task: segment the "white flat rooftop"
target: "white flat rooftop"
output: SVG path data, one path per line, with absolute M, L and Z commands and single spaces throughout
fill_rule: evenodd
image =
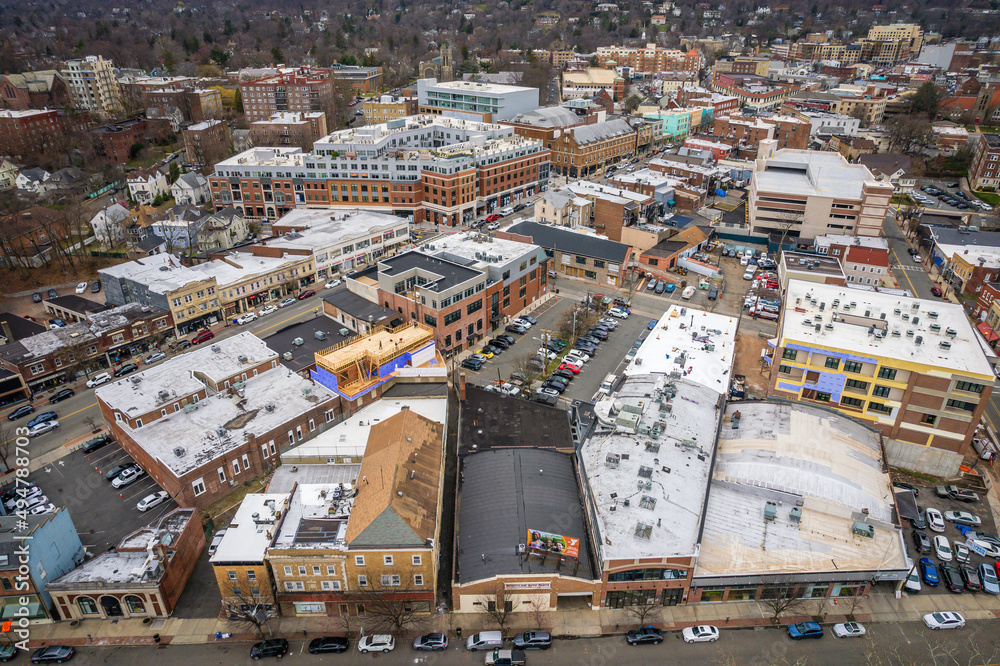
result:
M 211 461 L 242 445 L 248 434 L 260 436 L 297 419 L 307 411 L 325 403 L 333 410 L 333 394 L 323 386 L 312 382 L 279 365 L 279 367 L 248 379 L 244 384 L 242 397 L 238 394 L 217 393 L 197 403 L 197 409 L 173 412 L 145 426 L 130 431 L 132 439 L 154 458 L 158 459 L 178 477 Z
M 94 394 L 112 409 L 134 417 L 190 395 L 206 387 L 206 383 L 197 377 L 201 375 L 217 383 L 240 372 L 244 368 L 257 365 L 270 359 L 277 360 L 278 354 L 250 332 L 243 332 L 228 338 L 216 340 L 192 349 L 165 362 L 96 389 Z M 241 355 L 247 361 L 240 361 Z
M 267 239 L 260 244 L 270 247 L 311 250 L 359 239 L 368 239 L 372 234 L 407 224 L 405 219 L 390 215 L 359 210 L 344 211 L 340 210 L 306 209 L 300 208 L 293 210 L 275 222 L 277 226 L 305 227 L 302 231 L 288 232 L 279 237 Z
M 346 535 L 349 518 L 354 500 L 354 490 L 351 484 L 318 483 L 305 483 L 297 486 L 292 494 L 284 520 L 272 546 L 277 549 L 310 548 L 334 548 L 346 550 Z
M 733 363 L 737 322 L 736 318 L 678 305 L 672 305 L 661 317 L 625 370 L 625 375 L 664 374 L 674 374 L 721 394 L 727 392 L 730 378 L 729 373 Z
M 442 89 L 455 91 L 497 95 L 534 90 L 534 88 L 493 83 L 466 81 L 450 81 L 446 82 L 425 83 L 427 90 L 438 90 Z
M 695 577 L 880 570 L 906 570 L 909 564 L 901 534 L 892 524 L 890 476 L 882 471 L 879 435 L 853 420 L 824 409 L 798 403 L 771 403 L 741 402 L 728 405 L 721 431 L 707 506 L 703 538 Z M 874 538 L 856 536 L 851 532 L 854 521 L 874 525 Z M 777 515 L 773 521 L 765 521 L 765 502 L 774 501 Z M 732 429 L 732 414 L 740 411 L 739 429 Z M 789 513 L 798 506 L 802 519 L 797 523 Z
M 116 278 L 124 278 L 131 279 L 144 285 L 153 293 L 166 294 L 193 282 L 210 279 L 210 276 L 182 265 L 178 258 L 169 254 L 157 254 L 129 262 L 105 268 L 99 270 L 99 274 L 106 274 Z
M 581 454 L 596 506 L 598 534 L 596 540 L 605 560 L 691 556 L 697 553 L 697 540 L 715 440 L 720 392 L 687 379 L 673 379 L 661 374 L 631 375 L 617 393 L 594 405 L 600 423 L 594 434 L 583 443 Z
M 850 164 L 838 153 L 832 152 L 783 149 L 776 152 L 772 158 L 766 160 L 764 170 L 754 172 L 752 176 L 756 184 L 756 190 L 761 193 L 778 193 L 805 196 L 815 196 L 845 199 L 862 199 L 862 185 L 867 182 L 876 182 L 870 171 L 862 165 Z
M 279 270 L 284 266 L 299 263 L 311 258 L 309 255 L 292 255 L 286 254 L 281 257 L 258 256 L 247 252 L 234 251 L 227 254 L 225 259 L 218 259 L 193 266 L 191 270 L 202 275 L 202 279 L 214 278 L 220 290 L 238 283 L 244 282 L 258 276 L 267 275 Z
M 779 338 L 786 347 L 806 350 L 814 348 L 849 350 L 851 358 L 874 363 L 873 357 L 881 357 L 925 366 L 930 373 L 959 372 L 993 380 L 994 373 L 979 343 L 979 333 L 974 330 L 961 305 L 937 300 L 927 300 L 881 292 L 855 290 L 841 286 L 789 280 L 782 312 Z M 880 338 L 872 334 L 872 326 L 877 332 L 884 330 L 886 335 Z M 949 345 L 949 350 L 940 346 L 943 341 Z
M 224 536 L 216 551 L 209 560 L 213 563 L 263 562 L 267 550 L 275 534 L 276 512 L 286 509 L 284 504 L 289 495 L 285 493 L 274 493 L 270 494 L 248 494 L 241 503 Z M 258 514 L 257 520 L 253 519 L 254 514 Z M 274 511 L 270 508 L 273 501 Z
M 585 197 L 590 196 L 607 199 L 624 203 L 631 202 L 642 203 L 651 201 L 653 197 L 637 192 L 633 192 L 629 190 L 621 189 L 587 181 L 578 181 L 568 184 L 565 188 L 577 195 Z
M 472 231 L 438 237 L 431 242 L 418 247 L 434 246 L 422 251 L 454 261 L 459 260 L 466 264 L 480 268 L 488 267 L 490 263 L 476 257 L 476 253 L 487 253 L 492 256 L 500 256 L 499 263 L 506 263 L 522 257 L 526 258 L 532 255 L 538 256 L 542 249 L 538 245 L 511 240 L 494 238 L 488 243 L 478 242 L 474 239 L 484 236 Z
M 382 398 L 356 412 L 344 421 L 329 429 L 309 441 L 282 453 L 282 461 L 286 464 L 304 459 L 346 457 L 363 457 L 371 429 L 375 425 L 399 413 L 403 408 L 407 408 L 428 419 L 443 424 L 447 417 L 447 399 L 434 397 L 406 397 L 408 398 L 390 399 Z

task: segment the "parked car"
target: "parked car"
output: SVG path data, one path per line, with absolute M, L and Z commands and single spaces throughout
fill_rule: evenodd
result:
M 519 650 L 496 648 L 490 653 L 486 655 L 484 662 L 485 666 L 524 666 L 526 662 L 524 652 Z
M 278 310 L 278 306 L 272 304 L 264 306 L 258 313 L 258 316 L 262 317 L 267 315 Z
M 530 649 L 534 649 L 547 650 L 552 644 L 552 640 L 551 636 L 548 632 L 536 630 L 534 631 L 527 631 L 519 634 L 513 638 L 512 643 L 513 647 L 519 650 Z
M 145 497 L 137 503 L 137 508 L 140 512 L 144 512 L 169 500 L 170 498 L 169 494 L 165 491 L 158 491 Z
M 299 300 L 303 300 L 316 294 L 315 290 L 310 289 L 306 289 L 298 294 L 296 298 Z
M 717 627 L 709 625 L 701 625 L 697 626 L 684 628 L 682 632 L 682 638 L 686 643 L 701 642 L 715 642 L 719 637 L 720 632 Z
M 342 280 L 336 279 L 333 280 L 329 281 L 324 285 L 324 288 L 331 289 L 329 288 L 334 288 L 340 285 Z
M 918 553 L 925 554 L 930 554 L 932 550 L 931 542 L 928 536 L 924 532 L 914 529 L 912 532 L 912 538 L 914 546 Z
M 33 303 L 38 303 L 42 302 L 43 299 L 41 293 L 37 292 L 36 292 L 32 294 L 32 299 Z
M 417 650 L 432 651 L 445 650 L 448 646 L 448 639 L 446 635 L 442 633 L 429 633 L 415 638 L 413 642 L 413 649 Z
M 254 312 L 248 312 L 236 319 L 236 323 L 239 325 L 247 324 L 256 320 L 258 315 Z
M 516 323 L 512 323 L 505 327 L 505 331 L 521 335 L 526 334 L 527 328 L 522 325 Z
M 35 408 L 31 404 L 27 404 L 19 407 L 12 411 L 7 417 L 8 421 L 13 421 L 23 417 L 34 412 Z
M 57 298 L 58 294 L 56 290 L 54 289 L 48 289 L 47 293 L 47 297 L 50 299 Z
M 308 649 L 309 653 L 313 654 L 334 653 L 341 653 L 347 650 L 349 646 L 349 642 L 347 638 L 339 637 L 321 637 L 312 640 L 309 644 Z
M 944 535 L 936 535 L 933 539 L 933 546 L 936 557 L 943 562 L 950 562 L 953 558 L 953 553 L 952 553 L 949 541 Z
M 911 570 L 908 575 L 904 585 L 907 592 L 918 593 L 922 590 L 919 575 L 916 570 Z
M 915 497 L 919 497 L 919 489 L 911 484 L 899 481 L 893 481 L 892 483 L 893 487 L 898 488 L 902 490 L 907 490 L 912 491 Z
M 462 367 L 476 371 L 480 370 L 482 368 L 483 362 L 478 359 L 470 358 L 466 358 L 460 363 L 461 367 Z
M 54 394 L 49 400 L 49 404 L 55 404 L 59 402 L 75 395 L 75 390 L 66 388 L 68 389 L 63 389 Z
M 52 420 L 39 423 L 29 428 L 27 435 L 33 438 L 56 429 L 60 427 L 60 423 L 56 420 Z
M 288 653 L 289 644 L 286 639 L 281 638 L 279 639 L 271 639 L 255 643 L 251 648 L 250 653 L 251 660 L 259 660 L 264 657 L 282 657 Z
M 617 307 L 613 307 L 608 310 L 608 312 L 610 315 L 620 319 L 627 319 L 630 315 L 630 311 L 622 308 Z
M 963 564 L 958 567 L 965 589 L 972 591 L 978 591 L 982 589 L 982 583 L 976 569 L 968 564 Z
M 117 489 L 122 488 L 132 483 L 145 475 L 145 471 L 136 464 L 127 468 L 116 477 L 112 482 L 112 486 Z
M 86 382 L 87 388 L 94 388 L 108 382 L 112 380 L 111 374 L 107 372 L 103 372 L 96 375 Z
M 937 587 L 939 584 L 939 577 L 937 568 L 933 561 L 930 558 L 924 557 L 919 559 L 919 565 L 924 584 L 925 584 L 931 587 Z
M 291 297 L 287 297 L 281 300 L 278 304 L 278 308 L 283 308 L 295 303 L 295 299 Z
M 978 568 L 978 573 L 982 586 L 982 590 L 989 594 L 996 595 L 1000 594 L 1000 581 L 993 567 L 987 564 L 981 564 Z
M 951 629 L 965 626 L 965 619 L 961 614 L 954 612 L 935 612 L 923 616 L 922 620 L 927 627 L 934 630 L 943 629 Z
M 150 364 L 166 358 L 166 354 L 160 350 L 155 350 L 147 355 L 144 360 L 145 364 Z
M 10 494 L 4 493 L 4 506 L 9 510 L 13 510 L 16 506 L 19 500 L 27 501 L 43 495 L 41 488 L 36 485 L 26 485 L 11 489 Z
M 962 511 L 946 511 L 944 514 L 944 519 L 950 522 L 963 525 L 975 527 L 979 526 L 982 522 L 980 518 L 968 512 Z
M 952 549 L 955 561 L 962 563 L 968 562 L 970 559 L 970 549 L 964 544 L 957 541 L 952 543 Z
M 636 630 L 627 631 L 626 638 L 628 645 L 650 644 L 660 644 L 663 640 L 663 635 L 661 631 L 655 627 L 651 626 L 647 626 Z
M 866 629 L 862 624 L 855 622 L 849 622 L 845 623 L 839 623 L 834 625 L 833 630 L 834 635 L 839 638 L 848 637 L 860 637 L 866 635 Z
M 935 488 L 935 493 L 940 497 L 970 503 L 979 501 L 979 496 L 973 491 L 959 488 L 953 485 L 939 486 Z
M 787 630 L 790 638 L 797 640 L 808 638 L 813 638 L 817 639 L 823 637 L 824 631 L 818 623 L 814 622 L 805 622 L 788 625 Z
M 374 634 L 361 637 L 358 643 L 358 650 L 364 654 L 379 651 L 387 653 L 394 649 L 394 639 L 391 635 L 383 634 Z
M 945 524 L 941 513 L 936 509 L 931 507 L 926 509 L 926 515 L 929 528 L 933 531 L 938 532 L 944 532 L 945 528 Z
M 912 527 L 919 530 L 927 530 L 926 513 L 918 504 L 916 517 L 909 520 Z
M 88 454 L 101 448 L 114 441 L 114 439 L 108 434 L 103 434 L 87 441 L 81 448 L 81 449 L 84 454 Z
M 138 370 L 138 366 L 134 363 L 126 363 L 121 366 L 115 370 L 113 374 L 115 378 L 121 377 L 137 370 Z
M 70 646 L 54 645 L 37 649 L 31 656 L 30 660 L 32 664 L 51 663 L 62 663 L 71 659 L 75 653 L 75 648 Z
M 50 330 L 52 329 L 64 327 L 66 326 L 66 322 L 60 318 L 50 318 L 48 321 Z
M 935 286 L 931 288 L 931 292 L 933 296 L 937 297 L 941 297 L 943 293 L 941 289 L 940 288 Z
M 954 593 L 963 593 L 965 588 L 964 582 L 958 569 L 953 565 L 949 563 L 943 563 L 940 568 L 940 574 L 948 590 Z
M 51 421 L 57 419 L 57 413 L 54 411 L 47 411 L 42 413 L 35 417 L 27 423 L 27 427 L 30 428 L 36 425 L 47 421 Z
M 192 345 L 199 344 L 203 342 L 214 338 L 215 336 L 213 332 L 209 329 L 205 329 L 192 338 L 190 341 Z
M 75 293 L 78 294 L 82 294 L 86 292 L 88 288 L 89 284 L 85 281 L 80 283 L 76 286 Z
M 91 288 L 91 293 L 99 293 L 101 290 L 102 285 L 100 281 L 101 280 L 97 280 L 92 283 Z
M 569 362 L 563 362 L 558 368 L 558 370 L 563 370 L 571 373 L 575 375 L 580 373 L 582 366 Z

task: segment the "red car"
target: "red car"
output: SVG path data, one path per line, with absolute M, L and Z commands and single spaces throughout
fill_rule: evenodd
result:
M 563 363 L 557 368 L 560 370 L 565 370 L 571 372 L 575 375 L 580 373 L 581 368 L 579 366 L 567 363 Z
M 941 297 L 943 293 L 941 289 L 940 288 L 935 286 L 931 288 L 931 292 L 933 296 L 937 297 Z
M 213 332 L 209 329 L 205 329 L 199 333 L 193 338 L 190 341 L 191 344 L 198 344 L 205 341 L 209 340 L 215 337 Z
M 497 214 L 491 214 L 486 218 L 486 222 L 489 223 L 496 221 L 502 218 L 501 217 L 501 216 Z
M 311 296 L 315 295 L 315 290 L 306 290 L 297 295 L 297 299 L 302 300 Z

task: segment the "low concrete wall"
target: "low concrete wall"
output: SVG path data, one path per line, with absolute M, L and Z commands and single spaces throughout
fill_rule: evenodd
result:
M 911 444 L 897 440 L 886 438 L 884 444 L 888 465 L 903 470 L 909 470 L 943 478 L 953 478 L 959 475 L 959 468 L 963 459 L 962 455 L 952 452 L 925 446 Z

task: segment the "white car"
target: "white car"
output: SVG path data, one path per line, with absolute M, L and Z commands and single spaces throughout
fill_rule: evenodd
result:
M 326 283 L 324 286 L 328 289 L 336 287 L 340 285 L 342 280 L 336 279 Z
M 521 318 L 515 318 L 512 323 L 520 325 L 529 330 L 532 326 L 531 322 Z
M 86 382 L 87 387 L 94 388 L 108 382 L 112 380 L 111 373 L 104 372 L 96 375 Z
M 908 575 L 904 587 L 908 592 L 919 593 L 922 588 L 919 574 L 914 568 Z
M 963 616 L 956 612 L 935 612 L 923 616 L 923 621 L 926 626 L 931 629 L 949 629 L 962 627 L 966 624 Z
M 953 555 L 948 538 L 942 535 L 937 535 L 932 539 L 933 548 L 938 559 L 944 562 L 953 560 Z
M 941 513 L 935 508 L 931 507 L 926 509 L 926 519 L 929 527 L 932 531 L 941 533 L 945 531 L 945 524 Z
M 169 494 L 165 491 L 159 491 L 145 497 L 137 503 L 137 508 L 140 512 L 144 512 L 168 500 L 169 500 Z
M 89 286 L 87 282 L 81 282 L 76 286 L 75 293 L 77 294 L 81 294 L 86 292 Z
M 387 653 L 394 649 L 394 639 L 391 635 L 381 634 L 362 636 L 358 643 L 358 649 L 361 653 L 366 654 L 373 651 L 379 651 Z
M 612 308 L 607 312 L 612 316 L 621 319 L 627 319 L 629 316 L 629 312 L 619 308 Z
M 558 391 L 550 388 L 541 387 L 536 390 L 537 393 L 554 397 L 558 397 L 560 395 Z
M 965 545 L 956 542 L 952 545 L 956 552 L 956 559 L 958 559 L 958 550 L 960 546 L 964 548 L 973 549 L 974 547 L 982 550 L 983 556 L 1000 560 L 1000 546 L 992 542 L 978 539 L 968 538 Z M 967 556 L 964 561 L 969 561 Z
M 120 473 L 112 482 L 112 486 L 117 489 L 124 487 L 135 481 L 146 474 L 141 468 L 134 464 L 133 466 Z
M 964 563 L 970 561 L 970 549 L 964 544 L 956 541 L 951 544 L 954 556 L 956 562 Z
M 708 625 L 703 625 L 699 626 L 689 627 L 683 629 L 682 634 L 683 639 L 686 643 L 701 642 L 715 642 L 719 637 L 719 631 L 717 627 Z
M 917 254 L 913 255 L 912 254 L 912 259 L 913 263 L 922 264 L 922 259 L 921 255 Z
M 619 324 L 619 323 L 615 318 L 606 317 L 599 319 L 598 324 L 609 327 L 611 330 L 615 330 Z
M 267 305 L 258 312 L 258 316 L 262 317 L 278 310 L 278 307 L 275 305 Z
M 564 362 L 570 363 L 581 366 L 590 359 L 584 354 L 580 353 L 569 352 L 564 358 Z
M 848 622 L 846 623 L 839 623 L 834 625 L 833 632 L 836 637 L 858 637 L 866 635 L 866 629 L 862 624 L 854 622 Z
M 21 506 L 15 505 L 13 511 L 24 511 L 29 512 L 39 506 L 43 506 L 49 504 L 49 499 L 44 495 L 38 495 L 38 496 L 25 500 Z
M 15 508 L 20 498 L 26 501 L 30 500 L 43 494 L 41 488 L 36 485 L 30 486 L 18 486 L 15 495 L 10 499 L 5 502 L 5 506 L 9 511 L 13 511 Z
M 29 429 L 27 435 L 30 437 L 35 437 L 60 427 L 60 423 L 54 419 L 52 420 L 46 421 L 36 424 Z
M 965 511 L 946 511 L 944 514 L 944 519 L 948 521 L 963 525 L 975 527 L 981 525 L 981 519 L 977 516 Z
M 51 503 L 47 503 L 43 504 L 40 504 L 30 509 L 28 513 L 31 515 L 41 515 L 53 513 L 56 511 L 55 505 Z
M 237 319 L 237 324 L 242 325 L 255 321 L 257 317 L 256 313 L 252 312 L 248 312 Z

